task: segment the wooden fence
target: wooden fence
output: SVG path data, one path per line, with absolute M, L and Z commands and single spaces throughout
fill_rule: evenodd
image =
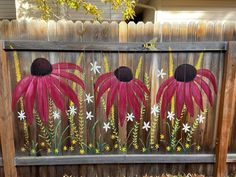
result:
M 56 22 L 52 21 L 47 22 L 41 21 L 0 21 L 0 40 L 22 40 L 67 41 L 59 43 L 41 42 L 30 44 L 26 42 L 4 42 L 2 48 L 6 50 L 1 52 L 2 83 L 1 100 L 5 101 L 1 111 L 1 137 L 2 148 L 4 161 L 3 162 L 6 176 L 32 176 L 55 176 L 59 177 L 65 174 L 76 176 L 129 176 L 158 175 L 162 173 L 176 173 L 180 172 L 191 173 L 200 173 L 212 177 L 214 165 L 217 176 L 223 176 L 234 172 L 236 168 L 235 159 L 236 144 L 234 139 L 236 120 L 232 125 L 235 101 L 234 95 L 236 87 L 233 83 L 235 76 L 235 43 L 216 42 L 199 44 L 200 48 L 196 49 L 196 44 L 186 43 L 172 43 L 177 42 L 231 41 L 235 40 L 235 23 L 212 22 L 166 23 L 162 24 L 142 23 L 135 24 L 131 22 L 127 24 L 123 22 L 119 23 L 114 22 L 110 23 L 106 22 L 101 23 L 61 21 Z M 39 154 L 46 157 L 40 158 L 34 156 L 28 157 L 27 153 L 21 152 L 24 141 L 24 125 L 17 120 L 17 111 L 11 121 L 6 115 L 12 115 L 9 97 L 5 92 L 11 90 L 16 85 L 15 68 L 13 58 L 17 56 L 21 60 L 20 68 L 23 75 L 29 72 L 29 63 L 38 57 L 50 58 L 51 63 L 63 58 L 74 63 L 83 54 L 85 59 L 81 65 L 85 70 L 85 84 L 90 86 L 86 91 L 92 93 L 93 79 L 88 68 L 95 61 L 102 63 L 106 55 L 111 70 L 115 70 L 118 65 L 127 65 L 135 72 L 141 57 L 143 62 L 140 79 L 145 81 L 145 72 L 152 78 L 156 75 L 154 63 L 169 73 L 169 64 L 170 53 L 173 58 L 174 68 L 187 61 L 192 65 L 196 65 L 202 53 L 204 56 L 201 67 L 208 68 L 213 72 L 217 79 L 218 91 L 213 108 L 209 107 L 206 115 L 207 120 L 197 131 L 193 136 L 193 141 L 201 145 L 201 153 L 195 149 L 189 153 L 167 152 L 164 148 L 150 155 L 132 150 L 128 154 L 136 154 L 136 156 L 126 156 L 121 153 L 117 156 L 116 151 L 111 151 L 105 155 L 84 155 L 79 156 L 74 153 L 63 152 L 64 156 L 49 156 L 44 153 Z M 148 51 L 141 51 L 144 43 L 154 38 L 157 37 L 158 51 L 164 50 L 162 54 Z M 101 123 L 95 133 L 95 140 L 98 140 L 100 134 L 112 148 L 115 144 L 103 130 Z M 159 129 L 155 134 L 155 142 L 161 135 L 170 136 L 164 119 L 159 125 Z M 131 124 L 129 123 L 119 128 L 119 138 L 125 142 Z M 29 136 L 38 141 L 37 135 L 40 131 L 40 127 L 35 123 L 30 126 Z M 156 82 L 151 79 L 152 98 L 157 90 L 157 85 L 162 83 L 161 78 Z M 143 141 L 147 138 L 148 134 L 143 129 L 141 123 L 138 130 Z M 86 123 L 87 129 L 91 129 L 95 121 Z M 98 110 L 100 120 L 103 115 L 102 106 Z M 144 122 L 154 118 L 148 114 L 144 118 Z M 71 123 L 64 119 L 62 129 Z M 85 141 L 90 142 L 89 134 L 84 136 Z M 102 42 L 98 49 L 94 49 L 97 42 Z M 150 98 L 150 104 L 154 105 L 156 99 Z M 113 42 L 125 43 L 124 45 L 114 45 Z M 134 44 L 125 44 L 127 42 L 137 42 Z M 86 106 L 93 111 L 93 106 Z M 93 41 L 95 46 L 90 46 Z M 171 53 L 169 47 L 171 47 L 173 53 Z M 191 119 L 189 123 L 195 123 Z M 232 132 L 230 128 L 233 124 Z M 226 170 L 226 160 L 228 166 Z M 89 44 L 80 42 L 89 42 Z M 229 153 L 227 158 L 228 147 Z

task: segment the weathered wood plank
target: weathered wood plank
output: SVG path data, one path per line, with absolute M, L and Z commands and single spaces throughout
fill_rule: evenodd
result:
M 229 140 L 232 124 L 234 116 L 234 110 L 236 102 L 236 93 L 234 93 L 235 89 L 234 90 L 234 86 L 236 83 L 236 55 L 235 51 L 236 47 L 236 42 L 230 42 L 229 41 L 228 50 L 225 56 L 224 69 L 223 79 L 222 86 L 221 98 L 219 114 L 218 129 L 218 140 L 216 148 L 216 159 L 215 172 L 215 176 L 220 177 L 222 177 L 226 175 L 226 163 Z
M 173 52 L 200 52 L 204 50 L 207 52 L 226 51 L 227 47 L 227 42 L 167 42 L 157 43 L 157 51 L 151 51 L 143 47 L 143 43 L 138 42 L 128 43 L 123 43 L 97 42 L 98 43 L 90 42 L 76 42 L 46 41 L 17 41 L 11 40 L 13 41 L 4 41 L 3 49 L 7 51 L 12 51 L 11 46 L 13 46 L 14 50 L 25 51 L 58 51 L 62 52 L 62 51 L 66 52 L 79 51 L 108 52 L 168 52 L 170 46 Z
M 0 109 L 0 132 L 2 148 L 2 156 L 4 160 L 3 163 L 4 167 L 5 177 L 17 177 L 17 172 L 13 162 L 15 154 L 15 149 L 13 131 L 13 118 L 14 118 L 13 114 L 11 110 L 11 99 L 11 86 L 9 69 L 9 65 L 7 60 L 6 53 L 2 48 L 2 43 L 0 43 L 0 54 L 1 58 L 0 62 L 2 79 L 1 84 L 0 95 L 0 99 L 2 103 L 2 105 Z
M 32 157 L 15 157 L 15 165 L 18 166 L 23 166 L 27 165 L 31 166 L 38 165 L 66 165 L 75 164 L 73 165 L 80 164 L 115 164 L 120 163 L 124 164 L 135 163 L 133 164 L 140 163 L 184 163 L 182 162 L 189 163 L 214 163 L 215 161 L 215 155 L 213 154 L 127 154 L 129 155 L 121 154 L 118 154 L 114 155 L 85 155 L 81 156 L 79 155 L 57 156 L 52 156 L 36 157 L 30 156 Z

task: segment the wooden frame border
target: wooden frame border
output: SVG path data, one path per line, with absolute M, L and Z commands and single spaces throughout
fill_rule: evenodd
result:
M 156 44 L 156 50 L 150 50 L 144 47 L 144 43 L 137 42 L 129 43 L 121 43 L 99 42 L 69 42 L 53 41 L 55 42 L 49 41 L 32 41 L 23 40 L 19 41 L 3 41 L 3 49 L 7 51 L 13 51 L 11 50 L 20 51 L 42 51 L 49 52 L 47 51 L 67 52 L 77 52 L 81 51 L 94 52 L 123 52 L 127 53 L 136 52 L 150 52 L 154 53 L 165 52 L 169 52 L 169 47 L 171 47 L 173 52 L 200 52 L 205 51 L 212 52 L 227 51 L 227 42 L 223 41 L 224 42 L 164 42 Z
M 1 74 L 0 78 L 1 78 L 0 98 L 2 105 L 1 103 L 0 110 L 0 134 L 1 138 L 2 154 L 3 162 L 5 177 L 17 177 L 17 173 L 16 168 L 14 164 L 15 150 L 14 142 L 13 127 L 13 117 L 14 119 L 13 113 L 11 109 L 11 97 L 11 86 L 9 68 L 6 53 L 3 49 L 2 43 L 0 43 L 0 64 Z
M 11 89 L 8 65 L 6 54 L 6 51 L 12 51 L 9 45 L 13 46 L 14 50 L 23 51 L 38 51 L 75 52 L 81 51 L 98 52 L 157 52 L 168 52 L 170 45 L 173 52 L 198 52 L 204 50 L 210 52 L 224 52 L 226 51 L 224 63 L 224 69 L 220 106 L 218 126 L 218 140 L 216 146 L 216 159 L 211 155 L 203 155 L 197 154 L 200 158 L 205 158 L 204 162 L 213 163 L 216 161 L 215 168 L 215 176 L 220 177 L 225 177 L 228 146 L 229 142 L 230 132 L 232 125 L 234 113 L 234 108 L 236 100 L 236 92 L 232 85 L 236 85 L 236 51 L 236 42 L 199 42 L 157 43 L 157 51 L 151 51 L 143 47 L 143 43 L 119 43 L 115 44 L 107 43 L 97 43 L 99 44 L 85 43 L 57 42 L 33 41 L 0 41 L 0 54 L 1 58 L 0 62 L 2 85 L 0 89 L 0 98 L 3 102 L 3 104 L 0 108 L 0 128 L 4 170 L 6 177 L 17 177 L 16 166 L 14 165 L 20 165 L 27 162 L 31 164 L 38 163 L 39 159 L 50 162 L 50 159 L 55 161 L 55 157 L 15 157 L 15 152 L 12 121 L 13 117 L 13 112 L 8 108 L 11 107 L 10 94 Z M 142 158 L 147 157 L 148 163 L 161 163 L 154 159 L 165 155 L 165 160 L 168 155 L 164 154 L 162 155 L 122 155 L 118 156 L 108 155 L 102 157 L 106 160 L 111 158 L 111 163 L 120 163 L 120 160 L 130 163 L 134 163 Z M 172 163 L 178 163 L 183 160 L 189 160 L 189 163 L 197 163 L 190 159 L 196 155 L 179 155 L 169 154 L 171 158 L 175 157 L 175 160 L 172 159 Z M 78 158 L 62 156 L 63 157 L 57 157 L 58 160 L 54 163 L 62 163 L 61 159 L 65 160 L 67 158 L 68 162 L 72 158 L 73 165 Z M 89 158 L 94 163 L 93 157 L 97 162 L 104 163 L 104 160 L 95 156 L 87 156 L 87 163 L 90 163 Z M 86 160 L 83 155 L 80 165 L 82 163 L 82 159 Z M 199 163 L 203 163 L 203 160 L 199 160 Z M 166 160 L 164 163 L 168 163 L 170 161 Z
M 225 53 L 224 64 L 223 76 L 222 87 L 221 91 L 220 102 L 218 128 L 218 132 L 216 146 L 216 157 L 215 172 L 215 176 L 220 177 L 224 177 L 228 174 L 226 174 L 227 168 L 226 162 L 230 136 L 234 115 L 234 111 L 236 100 L 236 95 L 234 87 L 236 84 L 236 43 L 235 41 L 233 42 L 229 42 L 227 52 Z

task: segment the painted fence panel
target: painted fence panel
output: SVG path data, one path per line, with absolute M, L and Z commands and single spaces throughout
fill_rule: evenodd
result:
M 46 126 L 40 118 L 38 112 L 34 111 L 34 120 L 30 126 L 25 119 L 21 103 L 16 107 L 14 123 L 14 136 L 16 156 L 44 156 L 98 154 L 133 154 L 206 153 L 214 153 L 217 131 L 218 112 L 223 70 L 223 62 L 224 54 L 219 52 L 179 53 L 171 52 L 171 47 L 169 52 L 160 54 L 142 53 L 82 52 L 78 53 L 48 52 L 8 52 L 9 65 L 12 89 L 14 89 L 17 83 L 30 72 L 32 62 L 37 58 L 42 57 L 48 59 L 51 63 L 64 62 L 64 61 L 78 64 L 84 71 L 83 73 L 77 72 L 72 72 L 84 81 L 86 86 L 85 90 L 70 81 L 65 83 L 75 90 L 79 98 L 80 110 L 67 99 L 64 100 L 68 112 L 64 114 L 53 104 L 53 100 L 49 99 L 49 118 Z M 158 42 L 235 40 L 233 24 L 220 24 L 216 22 L 198 22 L 172 24 L 168 23 L 161 24 L 141 23 L 136 24 L 132 23 L 127 24 L 123 22 L 119 24 L 115 22 L 109 23 L 87 22 L 83 23 L 79 22 L 74 23 L 70 21 L 47 22 L 41 21 L 22 22 L 12 21 L 1 21 L 0 39 L 20 39 L 62 41 L 141 42 L 146 42 L 156 37 Z M 181 172 L 202 173 L 208 175 L 213 175 L 213 164 L 173 164 L 151 165 L 147 164 L 125 165 L 114 165 L 50 166 L 17 167 L 18 176 L 32 175 L 29 176 L 62 176 L 66 174 L 76 176 L 142 176 L 146 174 L 153 175 L 167 172 L 174 173 Z M 213 74 L 216 79 L 217 93 L 213 94 L 214 100 L 212 106 L 210 106 L 211 99 L 204 89 L 209 87 L 211 93 L 215 92 L 211 80 L 205 78 L 202 82 L 207 83 L 201 89 L 204 108 L 200 111 L 196 100 L 193 100 L 194 104 L 191 118 L 188 113 L 192 111 L 190 99 L 188 107 L 184 107 L 179 120 L 175 111 L 175 100 L 170 97 L 168 106 L 161 108 L 155 97 L 161 85 L 176 73 L 182 72 L 181 65 L 195 71 L 192 66 L 198 70 L 202 68 L 207 69 Z M 112 72 L 107 79 L 107 84 L 111 91 L 114 76 L 121 82 L 123 78 L 128 82 L 137 79 L 145 85 L 150 91 L 150 96 L 146 95 L 145 90 L 136 91 L 134 97 L 128 89 L 121 93 L 114 87 L 119 95 L 115 100 L 115 105 L 111 107 L 108 118 L 106 114 L 107 104 L 111 101 L 107 98 L 110 91 L 105 91 L 101 98 L 96 101 L 94 85 L 98 79 L 108 72 Z M 148 106 L 138 103 L 132 107 L 132 103 L 137 99 L 135 95 L 141 95 Z M 120 97 L 127 100 L 127 109 L 118 112 L 123 103 L 119 101 Z M 112 73 L 121 70 L 120 66 L 125 66 L 122 71 L 129 75 L 124 77 L 118 72 Z M 170 92 L 175 91 L 176 86 L 168 86 Z M 231 152 L 235 150 L 234 143 L 232 135 Z M 141 118 L 140 122 L 135 121 L 139 113 Z M 96 109 L 95 103 L 99 100 L 100 103 Z M 102 89 L 102 80 L 98 84 Z M 182 65 L 185 63 L 192 65 L 190 66 Z M 136 110 L 139 106 L 142 111 Z M 120 115 L 125 112 L 124 118 Z

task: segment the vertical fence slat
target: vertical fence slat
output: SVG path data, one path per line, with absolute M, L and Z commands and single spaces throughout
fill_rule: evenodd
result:
M 2 73 L 1 90 L 3 92 L 0 92 L 1 96 L 1 102 L 3 103 L 1 107 L 0 121 L 0 125 L 2 148 L 3 163 L 4 167 L 5 177 L 17 177 L 17 172 L 14 163 L 15 150 L 13 132 L 13 118 L 14 118 L 13 114 L 11 110 L 11 100 L 9 99 L 11 94 L 11 86 L 9 69 L 6 55 L 5 51 L 2 50 L 2 42 L 0 45 L 0 54 L 1 58 L 0 63 Z
M 234 111 L 236 99 L 236 93 L 234 93 L 234 86 L 236 83 L 236 77 L 235 79 L 236 71 L 236 51 L 235 53 L 236 46 L 236 42 L 229 42 L 228 50 L 225 56 L 224 70 L 222 88 L 220 104 L 219 118 L 218 125 L 218 139 L 216 153 L 215 175 L 215 176 L 220 177 L 226 176 L 226 163 L 228 148 L 230 133 L 234 116 Z

